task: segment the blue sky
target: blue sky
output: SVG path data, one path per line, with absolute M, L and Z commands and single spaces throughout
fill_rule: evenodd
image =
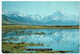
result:
M 2 4 L 2 9 L 4 9 L 8 11 L 14 11 L 12 12 L 17 11 L 23 14 L 34 14 L 32 15 L 38 14 L 45 15 L 49 15 L 59 10 L 60 10 L 68 14 L 77 15 L 79 15 L 79 2 L 77 1 L 3 1 Z

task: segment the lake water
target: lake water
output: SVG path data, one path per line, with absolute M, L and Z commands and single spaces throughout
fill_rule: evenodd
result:
M 66 51 L 72 51 L 79 52 L 79 29 L 27 29 L 23 30 L 13 30 L 9 32 L 4 32 L 2 38 L 5 39 L 11 39 L 8 41 L 3 41 L 5 42 L 9 42 L 20 43 L 21 42 L 30 43 L 39 44 L 37 43 L 44 44 L 44 46 L 29 46 L 25 48 L 34 48 L 32 49 L 39 48 L 43 48 L 41 49 L 46 48 L 50 48 L 54 51 L 61 51 L 59 50 Z M 17 40 L 16 41 L 12 39 L 16 39 L 17 37 Z

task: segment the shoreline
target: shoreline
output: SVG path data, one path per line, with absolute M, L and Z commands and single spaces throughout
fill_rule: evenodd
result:
M 35 25 L 37 26 L 27 25 L 2 25 L 2 29 L 79 29 L 80 26 L 52 26 L 46 25 L 48 26 L 43 25 L 45 26 L 41 26 L 37 25 L 39 26 Z

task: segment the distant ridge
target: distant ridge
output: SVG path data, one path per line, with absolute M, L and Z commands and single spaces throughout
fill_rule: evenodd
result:
M 59 10 L 52 14 L 48 16 L 38 15 L 40 14 L 34 15 L 28 15 L 24 16 L 17 12 L 11 13 L 7 12 L 9 11 L 4 11 L 3 9 L 2 14 L 2 24 L 14 24 L 27 25 L 79 25 L 79 17 L 74 15 L 66 15 L 64 12 L 60 11 Z

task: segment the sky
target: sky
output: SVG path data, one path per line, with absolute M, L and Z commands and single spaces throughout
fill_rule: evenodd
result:
M 59 10 L 64 12 L 65 13 L 73 15 L 79 15 L 79 1 L 3 1 L 2 4 L 2 9 L 4 9 L 10 12 L 14 12 L 15 11 L 19 12 L 23 14 L 28 14 L 31 15 L 29 14 L 33 15 L 31 14 L 36 15 L 34 14 L 48 15 L 53 14 L 55 12 Z

